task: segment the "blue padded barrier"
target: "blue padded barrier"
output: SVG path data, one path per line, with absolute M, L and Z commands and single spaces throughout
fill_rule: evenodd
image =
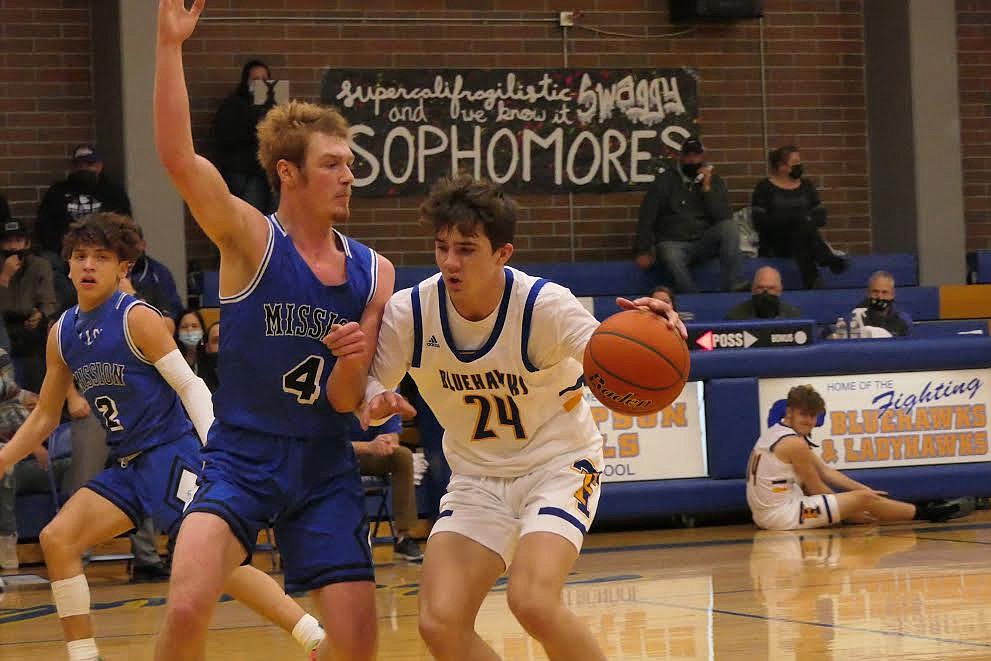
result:
M 968 270 L 969 273 L 968 282 L 972 284 L 984 284 L 991 283 L 991 250 L 980 250 L 967 254 Z
M 991 462 L 978 462 L 976 463 L 897 467 L 898 468 L 852 469 L 843 470 L 844 474 L 875 489 L 889 492 L 891 498 L 913 502 L 961 496 L 991 496 Z
M 745 477 L 746 464 L 754 442 L 762 430 L 758 408 L 754 405 L 758 400 L 758 383 L 756 378 L 733 378 L 729 379 L 713 379 L 705 384 L 706 441 L 707 445 L 708 473 L 711 479 L 741 479 Z
M 906 253 L 888 253 L 884 254 L 858 255 L 849 257 L 850 263 L 848 270 L 841 274 L 833 274 L 828 269 L 819 268 L 823 289 L 863 288 L 872 273 L 879 270 L 884 270 L 892 273 L 898 286 L 918 286 L 918 262 L 916 254 Z M 744 259 L 741 276 L 746 279 L 751 279 L 758 268 L 765 265 L 773 266 L 781 272 L 783 284 L 786 290 L 800 289 L 802 285 L 800 274 L 794 260 L 785 258 L 761 258 Z M 700 289 L 704 291 L 720 291 L 720 268 L 718 260 L 709 260 L 693 268 L 693 274 Z M 660 274 L 662 281 L 671 279 Z
M 546 278 L 570 289 L 576 296 L 647 295 L 655 284 L 671 283 L 671 279 L 658 267 L 644 271 L 638 268 L 631 259 L 597 262 L 510 263 L 515 267 L 532 275 Z M 893 274 L 899 287 L 910 287 L 918 284 L 918 265 L 916 255 L 907 253 L 884 254 L 851 256 L 849 270 L 837 276 L 821 268 L 823 286 L 827 289 L 855 288 L 862 291 L 871 273 L 882 268 Z M 785 289 L 798 290 L 802 284 L 793 259 L 753 258 L 744 260 L 741 277 L 749 280 L 760 266 L 773 265 L 781 271 Z M 437 272 L 434 265 L 396 266 L 396 290 L 407 288 Z M 718 260 L 711 260 L 692 268 L 701 290 L 714 292 L 720 289 Z M 205 278 L 205 288 L 209 281 Z
M 604 484 L 595 520 L 600 523 L 630 522 L 681 513 L 705 513 L 746 511 L 745 479 L 715 480 L 704 478 L 691 478 L 638 482 L 614 482 Z
M 989 329 L 988 321 L 980 319 L 970 320 L 946 320 L 928 321 L 916 323 L 912 326 L 911 335 L 912 339 L 954 336 L 960 334 L 988 335 Z
M 899 338 L 884 340 L 850 340 L 825 342 L 801 348 L 759 349 L 701 352 L 693 352 L 689 381 L 706 380 L 722 377 L 772 377 L 938 370 L 965 369 L 991 366 L 991 338 L 984 336 L 954 336 L 947 338 L 917 339 Z

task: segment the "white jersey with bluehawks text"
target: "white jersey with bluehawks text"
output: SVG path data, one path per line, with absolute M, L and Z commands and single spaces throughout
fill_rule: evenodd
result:
M 135 305 L 148 305 L 123 292 L 117 292 L 97 308 L 84 312 L 77 305 L 65 311 L 57 322 L 58 351 L 72 373 L 76 387 L 89 403 L 94 413 L 108 431 L 108 444 L 112 457 L 123 457 L 172 441 L 192 432 L 192 425 L 175 391 L 133 343 L 127 325 L 127 314 Z
M 378 265 L 376 252 L 334 230 L 333 235 L 345 256 L 347 281 L 337 285 L 323 285 L 297 250 L 275 214 L 267 218 L 269 232 L 264 257 L 252 281 L 239 293 L 221 298 L 220 349 L 218 364 L 219 387 L 214 399 L 216 420 L 229 425 L 281 436 L 334 439 L 337 451 L 350 440 L 350 412 L 342 414 L 333 410 L 326 396 L 326 382 L 337 360 L 322 341 L 334 325 L 360 320 L 377 287 Z
M 582 365 L 576 360 L 598 323 L 566 289 L 505 266 L 505 287 L 501 301 L 487 323 L 464 320 L 451 304 L 439 274 L 393 296 L 400 310 L 408 306 L 412 314 L 412 351 L 407 368 L 422 395 L 444 429 L 444 453 L 455 474 L 515 477 L 528 473 L 556 458 L 588 448 L 590 459 L 601 454 L 601 437 L 582 397 Z M 462 346 L 454 338 L 471 336 L 472 327 L 481 324 L 489 331 L 470 346 Z M 395 321 L 397 305 L 393 307 L 390 323 Z
M 769 511 L 798 502 L 805 495 L 799 483 L 793 467 L 790 463 L 783 462 L 774 455 L 773 451 L 778 442 L 789 436 L 801 436 L 793 429 L 779 422 L 766 430 L 758 439 L 750 457 L 747 474 L 747 501 L 752 512 Z M 805 440 L 810 446 L 815 447 L 807 436 Z

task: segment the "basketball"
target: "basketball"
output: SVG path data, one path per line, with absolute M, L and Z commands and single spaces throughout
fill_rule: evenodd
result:
M 627 310 L 613 315 L 600 324 L 587 343 L 583 362 L 585 382 L 595 397 L 610 410 L 631 415 L 643 415 L 658 412 L 675 400 L 681 392 L 689 375 L 690 361 L 687 344 L 677 330 L 669 328 L 664 320 L 654 313 L 640 310 Z

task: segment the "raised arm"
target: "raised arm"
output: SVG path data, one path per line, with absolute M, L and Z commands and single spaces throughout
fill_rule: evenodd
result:
M 222 259 L 222 288 L 234 292 L 249 281 L 262 258 L 267 239 L 267 227 L 261 214 L 247 203 L 232 195 L 219 172 L 210 161 L 195 152 L 192 136 L 189 101 L 182 60 L 182 44 L 192 34 L 206 0 L 195 0 L 189 10 L 185 8 L 185 0 L 160 0 L 159 7 L 154 100 L 154 119 L 156 147 L 161 161 L 179 192 L 189 206 L 194 218 L 210 239 L 220 248 Z
M 59 424 L 62 406 L 72 379 L 72 374 L 62 358 L 58 346 L 58 333 L 59 325 L 55 323 L 49 333 L 46 349 L 46 361 L 47 369 L 36 406 L 11 440 L 0 451 L 0 476 L 9 468 L 41 446 Z

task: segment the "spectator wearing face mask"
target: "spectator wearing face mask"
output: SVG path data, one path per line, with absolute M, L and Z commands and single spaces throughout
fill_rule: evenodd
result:
M 726 320 L 741 320 L 787 318 L 800 318 L 801 310 L 797 307 L 781 301 L 783 287 L 780 273 L 774 267 L 764 266 L 757 271 L 754 277 L 751 288 L 752 295 L 750 299 L 743 302 L 732 308 L 726 315 Z
M 869 279 L 867 289 L 867 297 L 850 313 L 853 318 L 860 316 L 862 325 L 866 331 L 865 335 L 873 337 L 878 335 L 883 337 L 889 335 L 894 337 L 910 335 L 912 325 L 896 310 L 895 301 L 895 279 L 891 273 L 884 271 L 876 271 Z M 871 329 L 881 329 L 885 332 L 872 332 Z
M 818 265 L 826 266 L 834 273 L 840 273 L 848 267 L 848 261 L 834 253 L 820 235 L 819 228 L 826 226 L 827 214 L 814 183 L 805 176 L 800 151 L 793 144 L 769 152 L 770 176 L 757 183 L 752 194 L 752 214 L 754 226 L 759 236 L 759 255 L 763 257 L 792 257 L 800 270 L 804 289 L 819 287 Z
M 711 163 L 706 162 L 702 143 L 695 137 L 689 137 L 682 145 L 677 165 L 658 174 L 641 203 L 634 247 L 635 262 L 641 269 L 649 269 L 658 261 L 668 270 L 673 279 L 674 289 L 679 293 L 697 293 L 698 288 L 690 272 L 691 264 L 718 256 L 721 264 L 721 283 L 724 290 L 739 290 L 746 285 L 738 280 L 742 259 L 739 230 L 731 217 L 726 185 Z
M 184 357 L 194 373 L 199 374 L 199 369 L 205 345 L 205 324 L 199 310 L 185 310 L 179 318 L 176 334 L 177 344 Z

